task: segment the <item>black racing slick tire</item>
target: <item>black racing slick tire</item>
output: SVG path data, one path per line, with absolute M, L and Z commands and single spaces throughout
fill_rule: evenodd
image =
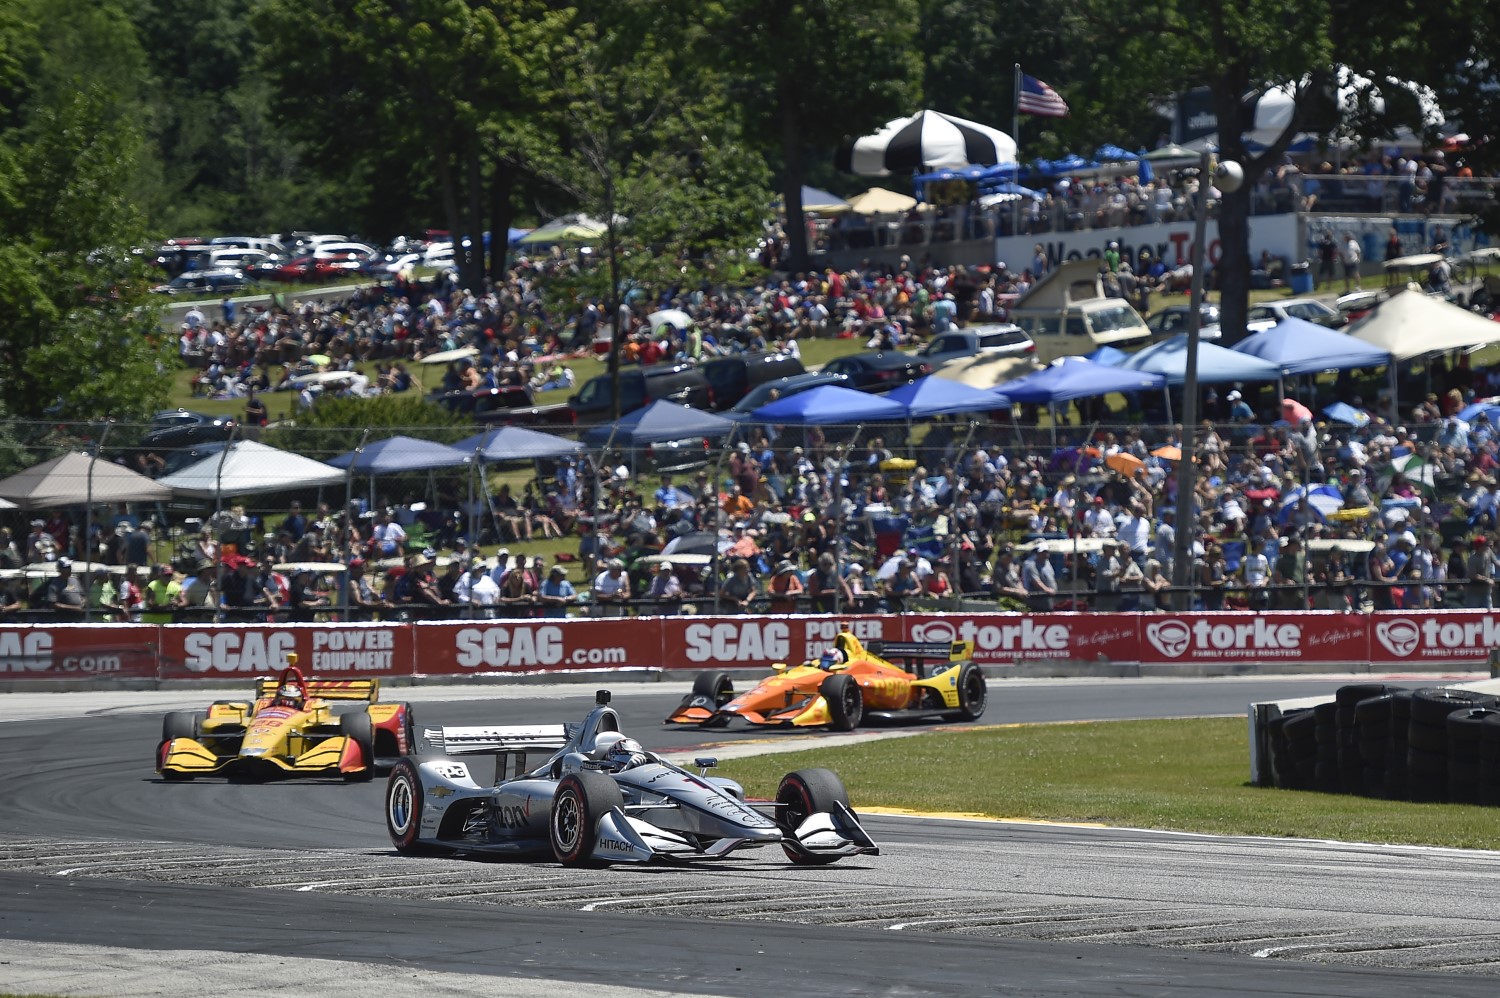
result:
M 593 857 L 593 853 L 598 841 L 598 820 L 613 808 L 624 806 L 623 796 L 616 782 L 610 777 L 598 772 L 586 770 L 566 775 L 560 780 L 553 798 L 548 822 L 549 838 L 555 858 L 563 867 L 592 868 L 608 864 Z
M 975 721 L 984 715 L 987 704 L 987 684 L 982 671 L 976 663 L 968 662 L 961 667 L 957 679 L 957 689 L 959 704 L 959 716 L 964 721 Z
M 159 761 L 165 758 L 165 747 L 167 743 L 179 738 L 198 739 L 201 733 L 200 715 L 194 712 L 182 711 L 174 711 L 166 714 L 163 719 L 162 738 L 158 749 Z M 194 774 L 184 772 L 163 769 L 160 774 L 165 781 L 180 782 L 192 780 Z
M 197 739 L 200 734 L 200 715 L 194 712 L 186 711 L 174 711 L 166 714 L 163 720 L 162 741 L 169 741 L 180 738 L 188 738 Z
M 424 793 L 416 762 L 408 757 L 398 761 L 389 774 L 385 796 L 385 819 L 388 834 L 397 852 L 403 855 L 413 856 L 445 854 L 447 850 L 420 842 L 422 812 L 424 805 Z
M 826 702 L 831 728 L 835 730 L 848 731 L 855 729 L 861 722 L 864 710 L 862 689 L 854 678 L 846 674 L 835 674 L 824 679 L 820 685 L 819 692 Z
M 361 771 L 345 773 L 343 778 L 352 782 L 368 782 L 374 775 L 375 760 L 374 743 L 375 739 L 373 724 L 368 714 L 363 712 L 343 715 L 340 719 L 340 733 L 359 747 L 366 767 Z
M 791 838 L 799 825 L 813 814 L 832 810 L 835 803 L 849 806 L 847 792 L 840 778 L 829 769 L 815 768 L 787 773 L 780 782 L 776 796 L 778 821 L 785 837 Z M 800 865 L 826 865 L 834 862 L 843 857 L 806 854 L 783 842 L 783 850 L 792 863 Z
M 700 672 L 695 679 L 692 690 L 692 696 L 705 698 L 712 703 L 715 709 L 720 708 L 733 699 L 734 694 L 731 678 L 726 672 Z

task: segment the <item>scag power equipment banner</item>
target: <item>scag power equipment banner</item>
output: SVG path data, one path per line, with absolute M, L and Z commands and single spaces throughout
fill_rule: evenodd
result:
M 264 675 L 287 667 L 287 652 L 298 652 L 298 666 L 305 675 L 329 677 L 353 676 L 413 675 L 412 626 L 405 624 L 349 624 L 255 625 L 169 625 L 161 627 L 161 677 L 172 680 L 199 676 Z

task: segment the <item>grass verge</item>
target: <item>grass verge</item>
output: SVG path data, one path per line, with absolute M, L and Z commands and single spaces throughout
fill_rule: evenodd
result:
M 1000 818 L 1099 823 L 1177 831 L 1500 849 L 1500 829 L 1495 809 L 1460 805 L 1419 804 L 1256 787 L 1248 784 L 1247 723 L 1240 717 L 1011 726 L 964 732 L 943 732 L 784 755 L 727 760 L 718 773 L 743 782 L 750 794 L 771 797 L 782 774 L 800 768 L 827 766 L 842 776 L 854 806 L 978 814 Z

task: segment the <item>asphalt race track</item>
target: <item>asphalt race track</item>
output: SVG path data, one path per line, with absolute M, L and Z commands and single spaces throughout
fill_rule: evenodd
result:
M 0 989 L 75 994 L 555 994 L 557 980 L 587 985 L 601 994 L 891 994 L 1493 996 L 1500 971 L 1500 856 L 1494 853 L 1183 835 L 1120 829 L 870 816 L 866 821 L 884 855 L 813 869 L 793 868 L 770 850 L 688 868 L 573 871 L 542 863 L 396 857 L 382 824 L 382 780 L 363 785 L 317 780 L 241 786 L 218 780 L 163 784 L 150 771 L 162 710 L 226 695 L 194 693 L 58 695 L 38 711 L 35 694 L 1 698 L 0 723 L 0 898 Z M 1337 680 L 1274 679 L 993 681 L 987 723 L 1241 713 L 1249 702 L 1331 692 Z M 543 694 L 519 688 L 474 691 L 488 700 L 433 699 L 468 694 L 426 689 L 390 690 L 386 699 L 412 698 L 419 724 L 575 720 L 591 705 L 591 686 Z M 653 749 L 680 751 L 767 734 L 666 729 L 659 725 L 683 687 L 616 688 L 625 728 Z M 85 978 L 46 968 L 45 953 L 59 965 L 114 966 L 110 976 Z M 226 985 L 192 977 L 193 965 L 217 967 Z M 270 979 L 239 976 L 246 963 L 272 968 Z

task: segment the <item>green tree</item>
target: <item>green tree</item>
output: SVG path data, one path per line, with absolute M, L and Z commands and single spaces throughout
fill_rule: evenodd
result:
M 1422 74 L 1437 72 L 1443 60 L 1431 45 L 1442 36 L 1426 34 L 1425 17 L 1404 0 L 1375 0 L 1357 5 L 1350 0 L 1249 0 L 1236 4 L 1205 3 L 1200 0 L 1167 0 L 1148 6 L 1124 6 L 1099 0 L 1082 0 L 1073 19 L 1079 45 L 1094 55 L 1096 79 L 1109 78 L 1115 91 L 1147 103 L 1169 99 L 1195 86 L 1208 85 L 1217 118 L 1220 156 L 1241 163 L 1247 180 L 1239 191 L 1224 195 L 1219 214 L 1221 258 L 1216 268 L 1224 327 L 1231 336 L 1244 329 L 1248 301 L 1250 197 L 1255 180 L 1278 162 L 1298 132 L 1358 132 L 1366 141 L 1377 140 L 1399 123 L 1422 127 L 1413 117 L 1417 101 L 1399 99 L 1412 83 L 1427 83 Z M 1263 148 L 1248 149 L 1242 135 L 1253 130 L 1257 103 L 1270 89 L 1290 87 L 1296 111 L 1282 132 Z
M 730 93 L 745 121 L 745 135 L 778 161 L 778 179 L 786 214 L 790 265 L 793 270 L 808 269 L 809 259 L 801 192 L 809 154 L 831 157 L 841 141 L 862 135 L 890 119 L 915 113 L 921 99 L 917 0 L 717 0 L 702 6 L 703 37 L 700 52 L 732 76 Z
M 15 109 L 0 140 L 0 311 L 8 317 L 0 329 L 0 387 L 12 413 L 21 418 L 136 419 L 158 407 L 167 394 L 170 346 L 160 335 L 144 263 L 131 249 L 150 244 L 144 218 L 133 196 L 143 149 L 137 107 L 127 83 L 141 62 L 126 51 L 133 36 L 108 40 L 123 24 L 113 4 L 102 2 L 81 8 L 66 30 L 41 32 L 23 17 L 4 24 L 0 52 L 16 56 L 23 74 L 7 74 L 0 58 L 0 81 L 11 84 Z

